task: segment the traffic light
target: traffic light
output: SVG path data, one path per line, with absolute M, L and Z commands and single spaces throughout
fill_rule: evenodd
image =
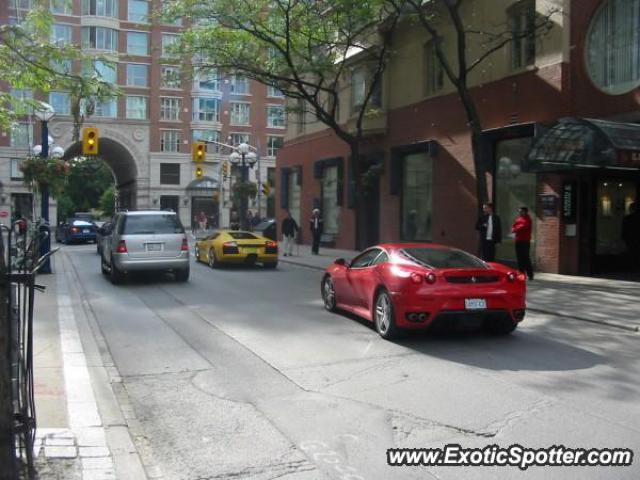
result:
M 94 127 L 87 127 L 83 129 L 82 140 L 82 155 L 97 155 L 99 151 L 99 133 L 98 128 Z
M 264 182 L 262 186 L 262 192 L 265 197 L 269 197 L 271 193 L 271 187 L 269 183 L 268 182 Z
M 201 166 L 197 166 L 195 171 L 195 175 L 197 179 L 202 179 L 204 175 L 204 171 L 202 167 Z
M 228 179 L 229 177 L 229 163 L 226 161 L 225 160 L 222 164 L 222 175 L 224 180 Z
M 193 162 L 197 163 L 201 163 L 205 161 L 206 151 L 206 142 L 199 141 L 192 144 L 192 158 Z

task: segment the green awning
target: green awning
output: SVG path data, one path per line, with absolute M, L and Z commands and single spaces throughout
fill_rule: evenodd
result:
M 630 162 L 628 158 L 640 158 L 635 152 L 640 152 L 640 125 L 594 119 L 570 118 L 563 118 L 537 138 L 527 158 L 526 171 L 545 171 L 586 168 L 640 168 L 640 162 Z

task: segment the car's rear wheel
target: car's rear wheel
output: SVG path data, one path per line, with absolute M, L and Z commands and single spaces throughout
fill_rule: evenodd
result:
M 263 262 L 263 267 L 266 269 L 276 269 L 278 264 L 278 262 L 265 262 L 264 264 Z
M 110 279 L 112 284 L 115 285 L 121 284 L 124 280 L 125 276 L 125 274 L 118 269 L 112 259 L 111 265 L 110 268 Z
M 337 309 L 336 305 L 337 305 L 336 301 L 335 288 L 331 276 L 327 275 L 322 279 L 321 291 L 324 305 L 325 309 L 331 312 L 335 312 Z
M 216 268 L 219 266 L 219 262 L 215 254 L 215 251 L 212 247 L 209 251 L 208 258 L 208 265 L 212 268 Z
M 187 268 L 185 269 L 179 270 L 175 272 L 175 277 L 178 282 L 184 282 L 188 281 L 190 274 L 190 270 L 191 269 Z
M 395 322 L 395 315 L 393 305 L 390 296 L 386 290 L 381 290 L 376 297 L 373 315 L 375 328 L 381 337 L 385 339 L 390 340 L 397 337 L 399 333 L 399 330 Z
M 491 334 L 498 335 L 507 335 L 513 332 L 517 328 L 518 324 L 506 318 L 500 318 L 500 319 L 484 323 L 484 329 Z

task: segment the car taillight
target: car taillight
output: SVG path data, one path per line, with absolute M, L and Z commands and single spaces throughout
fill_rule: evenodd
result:
M 78 233 L 80 229 L 76 227 L 71 227 L 70 229 L 71 233 Z
M 270 242 L 268 242 L 265 244 L 267 248 L 277 248 L 277 243 L 272 241 Z
M 188 251 L 188 243 L 186 238 L 183 238 L 181 247 L 181 251 Z
M 421 284 L 422 282 L 422 275 L 418 274 L 420 273 L 412 272 L 410 275 L 411 282 L 414 284 Z
M 526 277 L 525 276 L 522 272 L 509 272 L 506 277 L 508 281 L 512 283 L 516 281 L 516 280 L 523 281 L 524 281 Z
M 230 248 L 237 248 L 238 246 L 237 242 L 233 241 L 228 241 L 230 242 L 225 242 L 223 243 L 223 247 Z
M 116 251 L 118 253 L 126 253 L 128 252 L 125 241 L 124 240 L 120 240 L 120 241 L 118 244 Z
M 427 283 L 431 284 L 435 284 L 437 279 L 436 275 L 432 272 L 429 272 L 425 277 Z

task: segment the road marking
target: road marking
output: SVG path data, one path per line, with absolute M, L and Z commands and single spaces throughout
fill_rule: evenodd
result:
M 67 411 L 70 429 L 76 439 L 82 463 L 82 477 L 87 478 L 115 478 L 114 464 L 106 442 L 105 430 L 98 409 L 91 383 L 90 376 L 73 309 L 71 298 L 63 275 L 56 275 L 56 281 L 58 308 L 58 317 L 63 365 L 65 392 L 67 400 Z M 84 447 L 100 447 L 90 449 Z

